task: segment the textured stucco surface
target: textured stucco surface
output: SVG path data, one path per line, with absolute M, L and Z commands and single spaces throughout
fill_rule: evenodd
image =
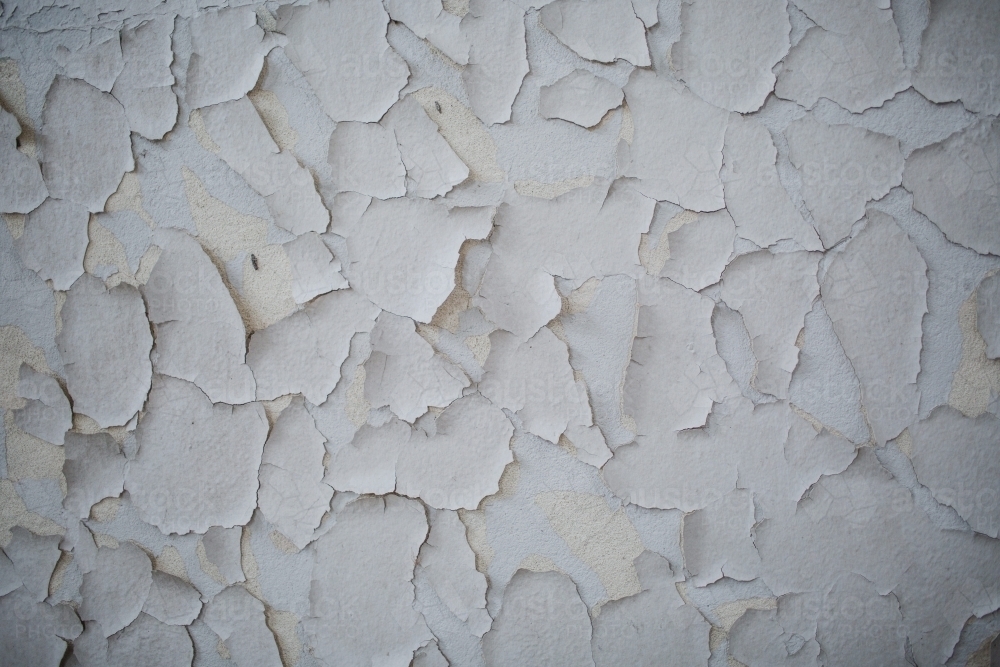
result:
M 0 667 L 195 667 L 760 666 L 995 666 L 1000 659 L 1000 7 L 995 0 L 207 0 L 54 2 L 0 1 L 0 513 Z

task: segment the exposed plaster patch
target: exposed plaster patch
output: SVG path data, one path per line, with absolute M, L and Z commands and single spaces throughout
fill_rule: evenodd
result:
M 544 183 L 537 181 L 516 181 L 514 185 L 515 189 L 519 195 L 547 199 L 552 199 L 578 188 L 591 186 L 595 178 L 591 175 L 585 175 L 554 183 Z
M 30 157 L 35 158 L 37 153 L 34 124 L 27 110 L 27 95 L 25 86 L 20 77 L 18 61 L 3 57 L 0 61 L 0 104 L 14 115 L 21 127 L 21 134 L 18 138 L 18 150 Z
M 959 310 L 959 323 L 962 333 L 962 353 L 960 365 L 955 373 L 948 399 L 948 404 L 959 410 L 967 417 L 975 418 L 991 410 L 997 412 L 997 402 L 1000 395 L 1000 359 L 989 359 L 986 354 L 986 344 L 976 325 L 977 317 L 977 296 L 975 292 L 963 303 Z
M 438 125 L 439 131 L 455 152 L 469 168 L 471 179 L 482 182 L 503 182 L 506 175 L 497 163 L 497 146 L 483 124 L 472 111 L 460 103 L 456 98 L 440 88 L 428 87 L 414 92 L 413 96 L 420 104 L 429 117 Z M 441 111 L 437 110 L 440 105 Z
M 287 254 L 282 246 L 267 243 L 267 221 L 240 213 L 212 196 L 194 173 L 185 167 L 182 171 L 189 206 L 198 230 L 198 240 L 216 264 L 235 301 L 249 333 L 273 324 L 296 309 L 291 289 L 292 273 Z M 235 263 L 234 271 L 241 279 L 241 286 L 236 289 L 227 268 Z M 257 258 L 255 269 L 252 256 Z
M 544 510 L 553 528 L 569 546 L 571 551 L 597 573 L 607 592 L 608 599 L 613 600 L 636 594 L 640 591 L 639 580 L 632 562 L 644 549 L 639 536 L 622 509 L 613 512 L 604 497 L 569 492 L 553 491 L 536 495 L 534 502 Z

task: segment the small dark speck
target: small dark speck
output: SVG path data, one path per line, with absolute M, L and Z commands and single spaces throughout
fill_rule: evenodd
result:
M 436 109 L 439 114 L 442 113 L 442 108 L 439 102 L 437 101 L 435 101 L 435 105 Z
M 251 260 L 254 270 L 259 270 L 258 260 L 256 256 L 257 255 L 251 254 Z

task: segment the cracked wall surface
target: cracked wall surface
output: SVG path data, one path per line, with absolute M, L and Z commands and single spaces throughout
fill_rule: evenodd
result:
M 0 2 L 0 667 L 620 667 L 988 666 L 1000 662 L 1000 4 L 994 0 L 84 0 Z

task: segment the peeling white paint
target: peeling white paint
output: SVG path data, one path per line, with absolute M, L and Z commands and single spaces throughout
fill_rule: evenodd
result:
M 990 0 L 357 0 L 44 3 L 10 0 L 0 10 L 0 601 L 0 662 L 36 666 L 486 667 L 493 665 L 986 665 L 998 655 L 1000 324 L 996 1 Z

